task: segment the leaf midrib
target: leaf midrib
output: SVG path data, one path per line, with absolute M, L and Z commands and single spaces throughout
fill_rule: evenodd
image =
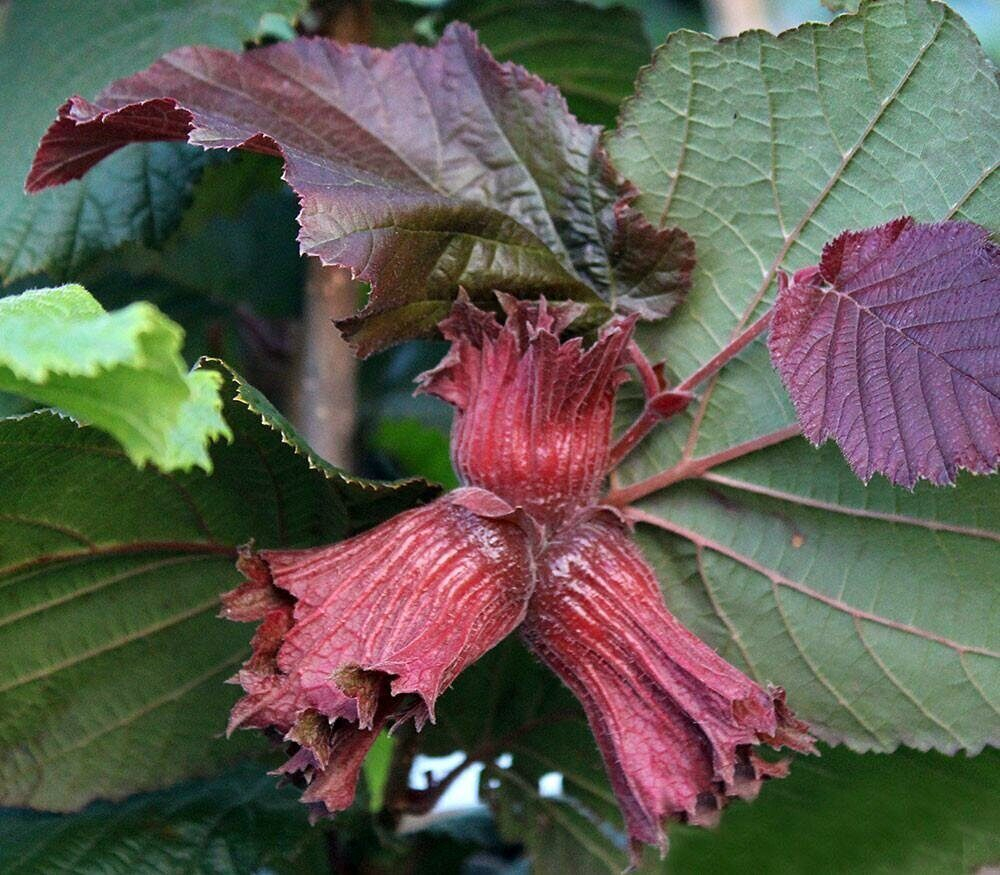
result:
M 847 167 L 858 153 L 890 106 L 894 105 L 902 90 L 912 77 L 926 53 L 937 40 L 943 27 L 946 17 L 943 11 L 932 35 L 922 44 L 915 57 L 897 84 L 881 102 L 878 110 L 853 146 L 844 155 L 825 185 L 809 205 L 771 263 L 757 291 L 750 301 L 731 333 L 730 338 L 735 338 L 753 314 L 773 282 L 779 267 L 819 208 L 840 180 Z M 701 422 L 717 383 L 713 381 L 705 388 L 686 445 L 692 448 L 697 444 Z M 661 227 L 666 219 L 665 211 L 661 216 Z M 770 92 L 765 82 L 765 90 Z M 676 177 L 680 175 L 679 166 Z
M 847 506 L 812 498 L 798 494 L 775 489 L 745 480 L 710 471 L 701 475 L 701 479 L 724 486 L 824 511 L 857 517 L 913 526 L 1000 542 L 1000 532 L 960 525 L 927 518 Z
M 983 646 L 964 644 L 922 628 L 863 610 L 808 586 L 758 562 L 746 554 L 693 530 L 676 523 L 635 507 L 629 507 L 624 510 L 625 515 L 635 522 L 644 523 L 669 532 L 726 557 L 763 576 L 778 586 L 782 586 L 814 599 L 841 613 L 939 644 L 959 653 L 970 653 L 1000 659 L 1000 653 Z

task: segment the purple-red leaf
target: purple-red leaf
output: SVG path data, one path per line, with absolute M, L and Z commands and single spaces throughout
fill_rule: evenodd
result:
M 666 314 L 688 287 L 694 243 L 677 229 L 656 229 L 629 206 L 635 190 L 616 174 L 599 142 L 600 129 L 575 121 L 558 91 L 515 65 L 497 63 L 466 26 L 453 24 L 433 49 L 406 45 L 387 51 L 305 38 L 239 54 L 204 48 L 186 48 L 170 53 L 144 72 L 113 83 L 92 103 L 76 96 L 68 101 L 43 139 L 27 181 L 29 192 L 74 179 L 127 142 L 183 138 L 205 148 L 245 148 L 284 156 L 286 179 L 300 197 L 301 248 L 328 263 L 343 265 L 374 285 L 369 307 L 340 326 L 364 353 L 412 335 L 428 333 L 448 312 L 460 285 L 475 299 L 493 304 L 492 291 L 499 288 L 523 298 L 573 299 L 590 305 L 602 321 L 611 308 L 655 319 Z
M 805 435 L 816 445 L 830 437 L 837 441 L 854 472 L 866 482 L 876 472 L 910 488 L 922 477 L 941 485 L 952 481 L 960 467 L 976 473 L 991 473 L 1000 463 L 1000 247 L 991 242 L 987 230 L 966 221 L 922 225 L 902 217 L 877 228 L 845 232 L 826 246 L 819 266 L 798 271 L 790 282 L 782 275 L 771 328 L 770 349 L 773 362 L 792 398 Z

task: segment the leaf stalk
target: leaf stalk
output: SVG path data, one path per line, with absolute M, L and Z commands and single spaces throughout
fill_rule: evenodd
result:
M 646 402 L 643 412 L 618 440 L 611 450 L 608 470 L 613 470 L 659 423 L 683 411 L 694 397 L 693 390 L 704 381 L 715 374 L 768 328 L 774 311 L 772 307 L 695 372 L 671 389 L 664 389 L 662 380 L 645 355 L 634 341 L 630 343 L 628 351 L 642 381 Z M 696 460 L 689 460 L 679 464 L 693 464 Z

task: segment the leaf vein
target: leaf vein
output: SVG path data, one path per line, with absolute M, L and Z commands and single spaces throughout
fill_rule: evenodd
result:
M 767 578 L 777 585 L 794 590 L 846 614 L 916 636 L 960 652 L 967 652 L 1000 659 L 1000 653 L 983 646 L 964 644 L 927 630 L 861 609 L 818 591 L 801 582 L 793 580 L 766 566 L 741 552 L 690 529 L 637 508 L 630 506 L 623 509 L 624 515 L 634 521 L 648 524 L 676 534 L 696 545 L 700 545 L 726 556 Z

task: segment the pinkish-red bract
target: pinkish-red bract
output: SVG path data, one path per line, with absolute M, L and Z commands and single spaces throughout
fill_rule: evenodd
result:
M 593 345 L 558 338 L 576 309 L 525 303 L 503 296 L 506 324 L 461 300 L 441 327 L 453 346 L 439 366 L 422 377 L 421 390 L 454 404 L 453 459 L 464 486 L 427 506 L 408 511 L 353 539 L 314 550 L 245 552 L 240 564 L 248 581 L 225 597 L 225 615 L 238 620 L 260 620 L 253 655 L 236 677 L 247 693 L 234 709 L 230 725 L 277 729 L 296 751 L 283 770 L 301 774 L 309 784 L 303 799 L 325 813 L 350 805 L 361 762 L 381 728 L 408 720 L 434 720 L 435 701 L 462 670 L 516 628 L 536 655 L 563 679 L 580 700 L 599 745 L 636 853 L 640 842 L 665 846 L 664 822 L 670 818 L 709 823 L 730 797 L 753 797 L 764 779 L 785 774 L 786 764 L 763 761 L 752 750 L 758 744 L 812 751 L 806 727 L 786 708 L 782 689 L 761 687 L 725 661 L 678 622 L 664 606 L 655 577 L 629 536 L 625 522 L 599 499 L 609 464 L 614 397 L 625 370 L 634 317 L 611 323 Z

